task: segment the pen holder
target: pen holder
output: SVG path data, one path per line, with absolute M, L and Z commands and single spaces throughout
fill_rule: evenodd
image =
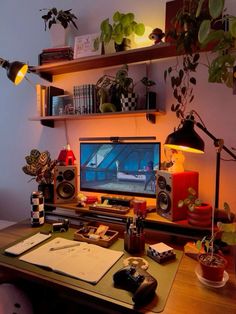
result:
M 133 254 L 134 253 L 140 253 L 144 252 L 145 246 L 145 234 L 143 233 L 137 234 L 139 233 L 132 233 L 124 232 L 124 249 L 128 252 Z

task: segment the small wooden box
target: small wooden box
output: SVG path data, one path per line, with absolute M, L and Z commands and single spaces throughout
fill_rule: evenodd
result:
M 74 239 L 80 241 L 98 245 L 104 247 L 108 247 L 112 245 L 117 239 L 119 234 L 117 231 L 111 230 L 107 230 L 105 236 L 107 236 L 107 239 L 101 239 L 103 238 L 97 239 L 89 238 L 88 234 L 90 229 L 95 229 L 94 234 L 96 231 L 97 227 L 91 226 L 86 226 L 88 227 L 84 227 L 78 230 L 74 233 Z M 86 232 L 85 230 L 86 228 Z

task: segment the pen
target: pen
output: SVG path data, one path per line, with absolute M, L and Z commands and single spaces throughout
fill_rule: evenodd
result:
M 78 246 L 81 244 L 79 243 L 75 243 L 73 244 L 65 245 L 56 247 L 52 247 L 51 246 L 50 251 L 54 251 L 64 249 L 73 247 Z

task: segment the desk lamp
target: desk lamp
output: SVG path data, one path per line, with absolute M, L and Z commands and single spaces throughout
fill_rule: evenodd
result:
M 164 145 L 169 148 L 188 152 L 192 152 L 201 154 L 205 152 L 204 151 L 205 146 L 203 141 L 199 135 L 198 135 L 194 129 L 194 124 L 199 128 L 206 134 L 214 141 L 214 145 L 216 148 L 216 165 L 215 188 L 215 200 L 214 208 L 218 210 L 219 204 L 219 192 L 220 170 L 220 165 L 221 153 L 222 149 L 225 151 L 236 161 L 236 155 L 229 149 L 225 146 L 223 139 L 218 139 L 213 135 L 208 130 L 202 122 L 199 116 L 196 111 L 192 110 L 188 116 L 182 120 L 177 130 L 174 132 L 168 135 Z M 196 122 L 194 116 L 195 114 L 199 118 L 201 122 Z
M 28 65 L 24 63 L 17 61 L 10 62 L 4 59 L 0 58 L 0 66 L 6 69 L 8 78 L 16 85 L 18 85 L 22 81 L 26 74 L 28 70 Z

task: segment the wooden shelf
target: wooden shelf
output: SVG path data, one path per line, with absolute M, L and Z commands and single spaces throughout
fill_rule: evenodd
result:
M 68 115 L 54 116 L 36 117 L 32 117 L 28 119 L 31 121 L 41 121 L 42 125 L 50 127 L 54 127 L 54 122 L 58 121 L 77 120 L 82 120 L 108 118 L 115 118 L 120 117 L 118 118 L 127 117 L 137 117 L 146 116 L 146 118 L 149 122 L 154 123 L 155 123 L 155 117 L 160 115 L 164 115 L 165 113 L 164 111 L 148 110 L 135 110 L 137 111 L 117 112 L 99 113 L 95 113 L 83 115 Z
M 118 65 L 135 63 L 165 58 L 172 57 L 177 55 L 176 47 L 174 45 L 164 44 L 159 46 L 155 45 L 148 47 L 128 50 L 128 51 L 119 52 L 91 57 L 87 57 L 68 61 L 52 63 L 39 66 L 31 67 L 30 70 L 35 73 L 51 81 L 52 81 L 54 75 L 58 75 L 62 74 L 75 72 L 106 67 L 110 67 Z

